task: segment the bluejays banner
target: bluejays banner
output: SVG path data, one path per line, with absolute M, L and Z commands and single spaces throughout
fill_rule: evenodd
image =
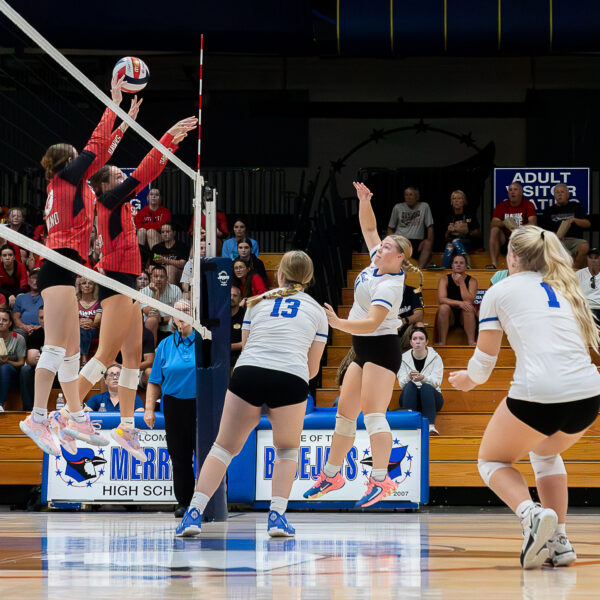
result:
M 143 188 L 142 188 L 136 196 L 130 200 L 130 204 L 135 208 L 136 212 L 140 210 L 148 204 L 147 197 L 152 184 L 150 184 Z M 133 173 L 135 169 L 133 168 L 124 168 L 120 170 L 122 170 L 125 175 L 129 177 Z
M 388 475 L 398 483 L 398 490 L 383 500 L 395 502 L 402 501 L 421 503 L 421 430 L 412 430 L 392 430 L 393 447 L 388 467 Z M 319 502 L 328 501 L 335 502 L 350 501 L 354 502 L 364 495 L 372 466 L 372 456 L 369 437 L 365 429 L 358 429 L 354 444 L 342 466 L 342 474 L 346 481 L 344 487 L 320 497 Z M 327 460 L 334 431 L 319 429 L 303 431 L 300 442 L 298 468 L 290 496 L 290 501 L 305 501 L 303 494 L 318 477 Z M 257 430 L 256 501 L 267 501 L 271 499 L 271 485 L 275 456 L 271 430 Z

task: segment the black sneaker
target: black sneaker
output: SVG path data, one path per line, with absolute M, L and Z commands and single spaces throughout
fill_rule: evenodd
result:
M 182 505 L 178 505 L 174 512 L 174 517 L 177 518 L 182 518 L 184 515 L 187 509 L 187 507 Z

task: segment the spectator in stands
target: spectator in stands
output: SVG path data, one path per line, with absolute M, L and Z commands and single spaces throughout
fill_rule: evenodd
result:
M 171 223 L 164 223 L 160 230 L 162 241 L 154 246 L 152 250 L 153 254 L 153 262 L 164 266 L 166 270 L 169 283 L 178 284 L 181 278 L 182 272 L 189 255 L 189 248 L 182 242 L 175 239 L 175 229 Z
M 261 277 L 257 274 L 249 270 L 245 262 L 240 259 L 236 259 L 233 263 L 233 269 L 232 286 L 238 287 L 242 293 L 242 299 L 244 300 L 249 297 L 264 293 L 268 290 Z M 241 304 L 245 307 L 245 301 Z
M 25 222 L 23 209 L 19 207 L 14 207 L 9 209 L 7 216 L 7 224 L 9 228 L 30 238 L 33 238 L 33 228 L 30 224 Z M 25 263 L 28 257 L 29 253 L 26 249 L 19 248 L 19 253 L 16 254 L 17 261 Z
M 233 237 L 230 238 L 224 241 L 222 249 L 222 256 L 227 257 L 233 260 L 237 257 L 239 253 L 237 245 L 240 240 L 247 239 L 250 241 L 251 245 L 252 254 L 258 258 L 259 254 L 259 249 L 257 241 L 251 238 L 244 219 L 238 218 L 234 221 L 233 228 Z
M 393 208 L 387 232 L 388 235 L 396 234 L 404 236 L 410 240 L 413 248 L 413 258 L 418 256 L 419 268 L 423 269 L 428 265 L 431 258 L 434 239 L 434 222 L 430 207 L 426 202 L 421 202 L 419 190 L 413 187 L 409 187 L 404 190 L 404 202 L 396 204 Z
M 25 340 L 22 335 L 13 331 L 13 322 L 11 314 L 8 309 L 0 309 L 0 412 L 4 411 L 3 407 L 6 402 L 10 389 L 17 386 L 19 378 L 19 369 L 25 364 L 26 348 Z
M 262 260 L 253 255 L 251 251 L 251 244 L 249 239 L 243 237 L 238 243 L 238 255 L 236 258 L 243 260 L 251 271 L 253 271 L 261 277 L 268 288 L 268 280 L 265 266 Z
M 151 331 L 144 326 L 143 325 L 142 336 L 142 359 L 140 365 L 140 387 L 145 389 L 150 375 L 155 355 L 154 337 Z
M 28 277 L 27 270 L 24 264 L 20 263 L 15 260 L 15 251 L 10 244 L 5 244 L 0 247 L 0 292 L 8 299 L 9 305 L 12 308 L 18 295 L 28 291 Z
M 467 259 L 469 265 L 468 252 L 480 246 L 481 240 L 481 231 L 479 223 L 475 216 L 466 209 L 467 205 L 467 201 L 466 194 L 461 190 L 454 190 L 451 195 L 451 213 L 447 220 L 445 239 L 447 243 L 442 264 L 443 268 L 450 268 L 453 255 L 464 255 Z
M 98 297 L 98 287 L 96 283 L 86 278 L 82 277 L 78 279 L 76 287 L 76 293 L 78 304 L 80 332 L 80 355 L 81 366 L 87 364 L 90 347 L 93 340 L 98 337 L 102 314 L 102 309 Z
M 398 317 L 401 321 L 401 325 L 398 329 L 398 334 L 400 335 L 403 349 L 410 346 L 410 335 L 414 327 L 424 327 L 423 319 L 424 317 L 424 304 L 420 287 L 417 289 L 411 286 L 405 284 L 403 294 L 402 303 L 399 310 Z
M 43 300 L 37 288 L 37 280 L 39 268 L 34 268 L 28 276 L 28 283 L 30 291 L 19 295 L 15 301 L 12 314 L 14 325 L 14 330 L 24 336 L 30 335 L 33 331 L 41 326 L 39 322 L 39 308 L 43 306 Z
M 154 428 L 156 404 L 162 395 L 161 403 L 165 424 L 166 441 L 173 468 L 173 484 L 178 506 L 175 512 L 176 517 L 182 517 L 194 494 L 195 481 L 193 465 L 196 435 L 196 367 L 194 346 L 195 332 L 191 325 L 175 319 L 176 331 L 159 344 L 147 388 L 144 420 L 149 427 Z M 191 315 L 191 307 L 188 301 L 182 300 L 175 304 L 176 308 Z
M 580 283 L 581 287 L 596 321 L 600 327 L 600 248 L 593 248 L 588 251 L 587 260 L 587 267 L 579 270 L 576 273 Z
M 416 328 L 412 330 L 410 341 L 412 348 L 403 354 L 401 367 L 398 373 L 398 381 L 402 391 L 400 398 L 400 406 L 404 409 L 421 412 L 429 421 L 429 435 L 440 435 L 435 426 L 436 413 L 440 411 L 443 405 L 443 398 L 441 392 L 441 385 L 443 377 L 443 364 L 441 356 L 432 348 L 427 346 L 427 334 L 425 328 Z
M 21 397 L 23 406 L 22 410 L 27 411 L 32 410 L 34 402 L 34 392 L 35 370 L 40 357 L 41 351 L 45 338 L 43 326 L 44 322 L 44 311 L 42 306 L 38 311 L 38 319 L 41 327 L 34 330 L 29 335 L 25 335 L 26 353 L 25 363 L 21 368 L 19 373 Z
M 190 287 L 193 275 L 193 242 L 192 245 L 189 257 L 184 267 L 180 281 L 181 287 L 183 291 L 183 297 L 186 299 L 190 299 L 191 295 Z M 199 245 L 200 249 L 200 258 L 206 258 L 206 240 L 201 240 Z
M 172 218 L 169 209 L 163 206 L 160 191 L 155 188 L 151 188 L 148 193 L 148 204 L 137 213 L 134 219 L 135 225 L 137 229 L 138 244 L 143 247 L 147 246 L 150 250 L 161 241 L 160 230 L 163 224 L 171 222 Z
M 510 236 L 512 230 L 523 225 L 537 225 L 536 209 L 534 204 L 530 201 L 523 198 L 523 188 L 521 184 L 517 182 L 512 182 L 508 188 L 508 198 L 499 203 L 494 210 L 491 225 L 489 246 L 492 263 L 485 268 L 496 270 L 501 249 Z
M 45 245 L 45 240 L 47 232 L 46 229 L 45 222 L 36 226 L 33 232 L 33 240 Z
M 93 395 L 85 404 L 85 409 L 93 411 L 98 411 L 103 402 L 107 412 L 120 412 L 119 401 L 119 395 L 118 391 L 119 385 L 119 379 L 122 368 L 120 364 L 114 363 L 105 371 L 104 379 L 107 389 L 105 392 Z M 144 402 L 137 393 L 135 397 L 134 411 L 144 411 Z
M 242 351 L 242 327 L 245 310 L 240 304 L 242 298 L 240 289 L 232 284 L 231 291 L 231 332 L 230 336 L 231 350 L 231 357 L 230 366 L 233 368 Z
M 160 301 L 172 307 L 179 300 L 183 298 L 181 289 L 178 286 L 168 283 L 166 270 L 161 264 L 154 267 L 150 276 L 150 284 L 141 290 L 141 293 Z M 145 325 L 153 334 L 155 346 L 159 340 L 159 332 L 161 332 L 161 339 L 167 335 L 172 331 L 171 317 L 165 313 L 160 312 L 153 307 L 142 305 L 142 310 L 145 317 Z
M 138 277 L 136 279 L 136 289 L 139 291 L 145 287 L 149 285 L 150 281 L 149 275 L 147 271 L 142 271 Z
M 217 252 L 216 254 L 223 256 L 222 252 L 223 240 L 229 236 L 229 231 L 227 222 L 227 218 L 224 212 L 217 210 L 216 219 Z M 205 235 L 206 225 L 206 202 L 203 196 L 202 203 L 201 223 L 202 239 Z M 194 219 L 192 218 L 188 232 L 192 237 L 194 230 Z M 205 195 L 209 194 L 212 198 L 212 190 L 210 187 L 206 186 L 204 191 Z
M 555 204 L 546 208 L 543 214 L 543 227 L 557 234 L 566 250 L 574 257 L 574 267 L 580 269 L 586 267 L 589 244 L 583 237 L 583 230 L 591 228 L 591 222 L 588 218 L 583 208 L 579 202 L 569 200 L 570 193 L 568 187 L 564 184 L 557 184 L 554 189 Z
M 460 255 L 454 257 L 452 263 L 452 273 L 442 277 L 438 285 L 438 299 L 439 307 L 437 317 L 438 345 L 446 345 L 449 327 L 460 324 L 464 328 L 469 345 L 476 345 L 476 332 L 477 322 L 474 303 L 476 297 L 478 283 L 476 279 L 466 274 L 466 259 Z

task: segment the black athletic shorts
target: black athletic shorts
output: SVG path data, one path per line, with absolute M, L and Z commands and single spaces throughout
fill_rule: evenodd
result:
M 106 271 L 105 274 L 109 277 L 134 289 L 136 289 L 136 275 L 111 271 Z M 120 294 L 119 292 L 103 286 L 99 286 L 98 295 L 98 299 L 100 302 L 112 296 Z
M 275 408 L 302 403 L 307 400 L 309 389 L 309 384 L 300 377 L 285 372 L 248 365 L 236 367 L 230 379 L 228 389 L 235 394 L 253 406 L 260 407 L 265 404 L 270 408 Z
M 518 400 L 508 397 L 506 403 L 509 410 L 516 418 L 542 434 L 549 436 L 559 431 L 568 434 L 575 434 L 587 429 L 597 418 L 600 407 L 600 396 L 575 401 L 558 403 L 542 403 Z
M 62 267 L 46 259 L 43 263 L 38 273 L 37 286 L 40 292 L 45 289 L 56 286 L 74 286 L 77 278 L 77 274 Z M 79 263 L 84 262 L 76 250 L 68 248 L 54 249 L 58 253 Z
M 402 347 L 400 337 L 396 334 L 373 336 L 352 336 L 352 345 L 357 357 L 352 361 L 357 364 L 362 368 L 365 363 L 369 362 L 385 368 L 395 373 L 399 371 L 402 361 Z

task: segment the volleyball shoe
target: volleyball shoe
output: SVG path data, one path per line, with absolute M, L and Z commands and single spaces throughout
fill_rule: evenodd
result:
M 47 418 L 40 423 L 35 422 L 31 414 L 27 418 L 19 423 L 20 428 L 28 437 L 34 441 L 42 451 L 50 455 L 57 456 L 61 455 L 60 447 L 56 442 L 53 436 L 50 426 L 50 420 Z
M 567 566 L 572 563 L 578 558 L 571 544 L 566 535 L 560 534 L 549 539 L 546 545 L 549 552 L 549 556 L 546 562 L 551 564 L 556 567 Z
M 71 417 L 63 431 L 63 432 L 73 438 L 95 446 L 105 446 L 109 444 L 109 441 L 98 432 L 101 427 L 100 422 L 92 422 L 90 419 L 90 411 L 85 411 L 84 420 L 81 422 L 76 421 Z
M 147 457 L 139 442 L 139 429 L 135 428 L 127 428 L 122 425 L 120 425 L 111 431 L 111 437 L 130 454 L 143 463 L 146 463 Z
M 321 471 L 318 478 L 313 486 L 303 494 L 303 497 L 309 499 L 316 499 L 321 497 L 327 493 L 334 491 L 341 488 L 345 485 L 345 481 L 340 472 L 339 472 L 333 477 L 327 477 L 323 471 Z
M 268 516 L 268 534 L 272 537 L 293 537 L 295 534 L 295 530 L 287 521 L 285 514 L 282 515 L 272 509 Z
M 65 450 L 71 454 L 75 454 L 77 451 L 77 447 L 75 439 L 66 433 L 65 430 L 68 424 L 68 419 L 63 415 L 61 411 L 53 411 L 48 416 L 51 428 L 54 432 L 60 444 Z
M 387 476 L 383 481 L 376 481 L 371 476 L 367 482 L 367 490 L 364 496 L 355 504 L 355 508 L 365 508 L 375 504 L 391 494 L 397 489 L 398 483 L 390 478 L 391 477 Z
M 201 533 L 201 529 L 202 515 L 197 508 L 190 506 L 187 509 L 182 519 L 176 528 L 175 535 L 177 537 L 192 537 Z
M 535 504 L 521 520 L 524 539 L 520 559 L 521 564 L 524 569 L 531 569 L 541 566 L 548 557 L 548 552 L 547 543 L 553 536 L 558 520 L 557 514 L 552 509 L 544 508 L 539 504 Z

